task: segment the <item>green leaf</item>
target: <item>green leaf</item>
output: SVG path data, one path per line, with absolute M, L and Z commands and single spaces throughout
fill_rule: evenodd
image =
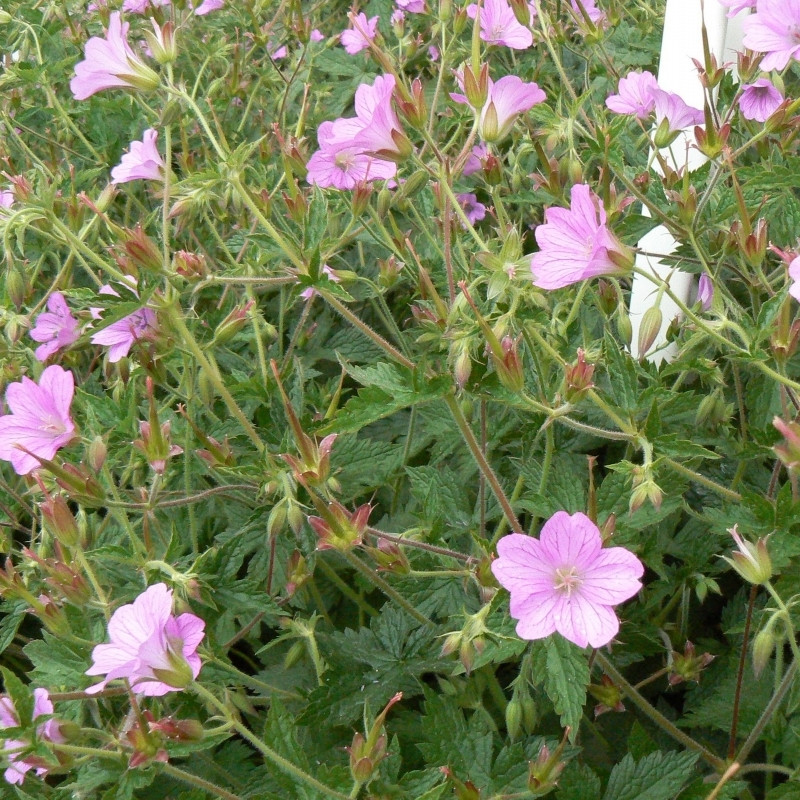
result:
M 599 800 L 601 787 L 599 778 L 587 765 L 574 761 L 568 765 L 559 779 L 556 800 Z
M 689 778 L 698 757 L 696 753 L 659 752 L 653 753 L 637 762 L 629 753 L 612 771 L 603 800 L 672 800 Z
M 9 695 L 13 704 L 15 710 L 21 727 L 26 727 L 31 724 L 34 705 L 33 695 L 29 687 L 24 684 L 16 675 L 5 667 L 0 667 L 2 673 L 5 693 Z
M 636 409 L 639 390 L 638 385 L 637 368 L 631 356 L 623 350 L 617 342 L 607 333 L 604 340 L 603 348 L 605 359 L 607 376 L 610 386 L 612 397 L 618 407 L 626 411 L 632 411 Z
M 38 685 L 44 685 L 52 689 L 74 690 L 93 682 L 83 674 L 90 664 L 89 651 L 77 651 L 49 632 L 44 632 L 43 639 L 33 640 L 24 647 L 25 654 L 35 667 L 29 674 L 32 682 Z
M 562 727 L 571 727 L 570 740 L 575 741 L 586 700 L 586 689 L 590 679 L 590 675 L 586 655 L 582 650 L 559 634 L 553 634 L 542 643 L 538 643 L 533 647 L 534 663 L 533 673 L 541 680 L 543 675 L 544 688 L 560 718 Z

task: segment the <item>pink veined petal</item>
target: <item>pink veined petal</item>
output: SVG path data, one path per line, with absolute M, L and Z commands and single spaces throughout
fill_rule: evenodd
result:
M 610 606 L 619 604 L 634 596 L 642 588 L 641 578 L 644 571 L 641 561 L 631 552 L 623 548 L 616 547 L 601 550 L 598 556 L 581 573 L 581 584 L 578 591 L 580 595 L 593 603 Z
M 606 606 L 594 605 L 580 595 L 577 591 L 570 596 L 562 596 L 562 601 L 555 609 L 555 625 L 558 632 L 566 638 L 580 647 L 586 647 L 588 643 L 593 647 L 600 647 L 610 642 L 619 630 L 619 622 L 613 610 Z
M 74 395 L 74 377 L 72 372 L 64 369 L 57 365 L 53 365 L 46 368 L 41 375 L 39 383 L 40 388 L 52 395 L 57 410 L 63 419 L 68 419 L 72 400 Z
M 534 640 L 544 638 L 555 632 L 556 608 L 560 599 L 555 593 L 542 596 L 541 600 L 531 604 L 522 611 L 515 630 L 520 638 L 527 640 Z
M 134 653 L 127 644 L 106 643 L 97 645 L 93 648 L 92 655 L 93 663 L 85 674 L 92 676 L 110 674 L 113 670 L 123 669 L 128 670 L 133 669 L 138 662 L 137 658 L 138 646 Z
M 543 548 L 552 564 L 559 566 L 574 566 L 580 571 L 597 557 L 602 545 L 599 529 L 587 516 L 579 512 L 571 516 L 563 511 L 559 511 L 549 519 L 542 528 L 540 539 Z
M 195 651 L 204 637 L 205 623 L 202 619 L 189 612 L 179 615 L 175 620 L 175 628 L 178 635 L 184 642 L 184 657 Z
M 134 653 L 138 651 L 139 646 L 151 636 L 153 630 L 163 629 L 172 612 L 172 592 L 164 583 L 151 586 L 130 605 L 122 606 L 113 614 L 108 626 L 109 636 L 113 643 Z

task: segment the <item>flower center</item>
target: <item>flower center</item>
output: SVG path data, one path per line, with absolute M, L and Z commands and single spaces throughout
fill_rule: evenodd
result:
M 554 586 L 555 590 L 570 596 L 574 590 L 578 589 L 582 582 L 577 573 L 577 568 L 573 566 L 557 568 L 554 575 L 555 581 Z
M 42 419 L 42 423 L 40 426 L 40 430 L 45 433 L 59 435 L 66 432 L 66 427 L 63 421 L 52 415 L 48 415 Z
M 345 172 L 349 171 L 353 166 L 355 162 L 355 157 L 353 153 L 346 151 L 342 151 L 336 154 L 335 159 L 336 166 L 340 169 Z

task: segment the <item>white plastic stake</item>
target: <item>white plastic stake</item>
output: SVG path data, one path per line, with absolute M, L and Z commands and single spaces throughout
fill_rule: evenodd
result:
M 658 75 L 660 88 L 678 94 L 690 106 L 703 108 L 703 91 L 693 59 L 703 63 L 702 25 L 704 16 L 710 50 L 720 65 L 725 61 L 736 61 L 735 51 L 741 47 L 743 13 L 729 21 L 726 16 L 727 9 L 714 0 L 705 0 L 703 12 L 700 0 L 667 0 Z M 658 288 L 644 276 L 634 275 L 629 309 L 633 332 L 631 351 L 635 358 L 641 357 L 638 346 L 639 330 L 643 314 L 655 304 Z M 692 275 L 673 269 L 659 258 L 638 254 L 635 265 L 640 269 L 669 280 L 670 290 L 685 303 L 689 302 L 693 284 Z M 674 344 L 666 345 L 666 331 L 673 319 L 680 314 L 679 308 L 669 296 L 663 295 L 660 302 L 663 319 L 661 329 L 649 351 L 648 360 L 658 363 L 674 358 L 677 352 Z M 696 147 L 693 134 L 690 130 L 684 132 L 663 154 L 673 167 L 687 165 L 690 170 L 698 169 L 707 159 Z M 676 249 L 677 243 L 664 226 L 658 226 L 640 240 L 639 247 L 646 252 L 668 255 Z

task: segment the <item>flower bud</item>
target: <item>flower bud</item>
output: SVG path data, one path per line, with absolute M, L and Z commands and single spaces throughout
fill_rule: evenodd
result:
M 19 269 L 15 266 L 8 269 L 5 283 L 7 296 L 16 307 L 18 311 L 25 302 L 25 297 L 27 292 L 26 281 Z
M 102 437 L 98 435 L 94 437 L 87 449 L 87 461 L 90 467 L 96 472 L 100 472 L 105 462 L 107 455 L 107 447 Z
M 620 689 L 611 680 L 607 675 L 603 675 L 600 685 L 589 684 L 588 691 L 593 697 L 599 701 L 594 711 L 596 717 L 611 710 L 622 713 L 625 709 L 622 703 L 622 694 Z
M 574 364 L 570 364 L 565 367 L 565 381 L 564 398 L 571 403 L 576 403 L 585 396 L 588 391 L 594 387 L 592 380 L 595 367 L 586 363 L 584 350 L 580 347 L 577 352 L 577 360 Z
M 76 521 L 64 498 L 60 495 L 49 496 L 40 506 L 46 527 L 53 537 L 66 547 L 73 547 L 78 543 L 80 536 Z
M 236 306 L 217 327 L 214 336 L 214 344 L 223 344 L 230 341 L 243 329 L 247 322 L 248 317 L 248 313 L 255 303 L 253 300 L 249 300 Z
M 738 547 L 732 554 L 730 558 L 723 557 L 739 574 L 743 579 L 755 585 L 759 585 L 768 582 L 772 576 L 773 570 L 770 556 L 767 547 L 766 539 L 761 538 L 754 544 L 742 538 L 738 532 L 738 525 L 728 530 Z
M 517 738 L 522 728 L 523 714 L 522 704 L 515 694 L 506 706 L 505 716 L 506 728 L 510 739 L 513 741 Z
M 672 662 L 668 681 L 671 686 L 684 682 L 694 681 L 699 683 L 702 671 L 714 660 L 714 656 L 706 652 L 697 656 L 693 642 L 686 641 L 683 654 L 676 651 L 672 651 Z
M 559 777 L 567 764 L 560 759 L 566 740 L 566 730 L 565 737 L 552 754 L 546 744 L 542 745 L 536 760 L 529 763 L 528 779 L 527 783 L 529 790 L 539 796 L 545 794 L 555 788 Z
M 162 28 L 154 19 L 150 19 L 154 29 L 153 33 L 145 29 L 144 34 L 145 38 L 154 58 L 159 64 L 164 65 L 174 62 L 177 57 L 177 48 L 174 28 L 171 22 L 165 22 Z
M 655 341 L 661 329 L 663 318 L 663 314 L 659 306 L 654 306 L 646 310 L 642 317 L 639 331 L 638 342 L 638 350 L 640 358 L 644 357 L 650 349 Z
M 752 652 L 753 670 L 757 679 L 768 664 L 776 646 L 776 636 L 774 630 L 773 617 L 761 631 L 755 637 L 753 643 Z
M 463 72 L 464 92 L 471 107 L 477 111 L 482 110 L 488 98 L 489 86 L 489 75 L 488 64 L 483 64 L 478 75 L 474 73 L 470 65 L 464 65 Z M 494 112 L 494 136 L 497 136 L 498 124 L 496 110 Z M 481 135 L 487 141 L 492 141 L 486 135 L 486 128 L 484 127 Z
M 631 321 L 626 309 L 622 306 L 620 306 L 616 324 L 617 326 L 617 331 L 621 341 L 626 347 L 630 348 L 632 341 L 633 330 Z

